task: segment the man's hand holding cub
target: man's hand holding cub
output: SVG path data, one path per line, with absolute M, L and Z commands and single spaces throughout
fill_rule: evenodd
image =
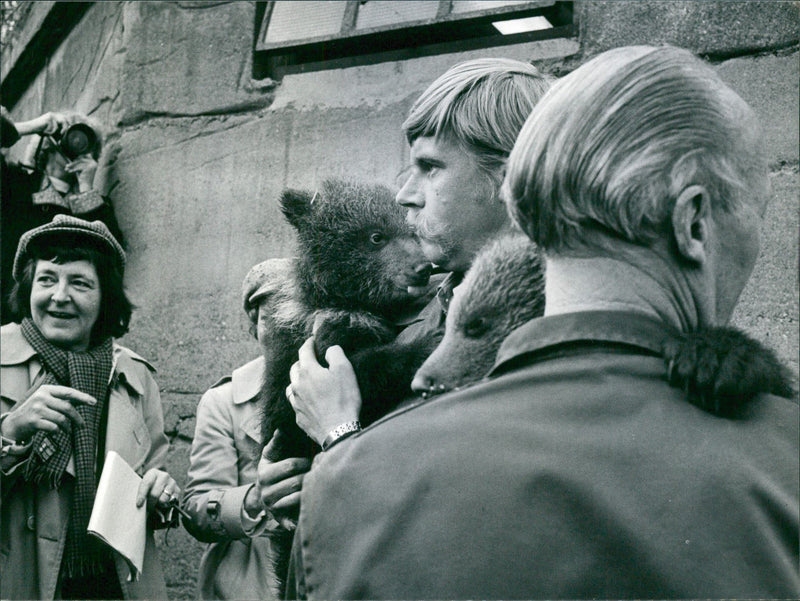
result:
M 259 497 L 259 502 L 284 529 L 292 531 L 296 528 L 300 502 L 300 494 L 303 480 L 311 465 L 311 460 L 304 458 L 290 458 L 275 462 L 271 461 L 270 457 L 277 440 L 280 436 L 280 431 L 276 431 L 270 441 L 265 447 L 258 465 L 258 480 L 252 490 L 257 490 Z
M 325 356 L 328 368 L 321 366 L 316 357 L 314 349 L 314 337 L 307 340 L 299 350 L 299 360 L 291 367 L 290 374 L 291 385 L 287 388 L 287 396 L 295 411 L 298 426 L 306 432 L 308 436 L 321 445 L 329 433 L 344 423 L 358 421 L 362 402 L 358 383 L 351 364 L 339 346 L 333 346 L 327 349 Z

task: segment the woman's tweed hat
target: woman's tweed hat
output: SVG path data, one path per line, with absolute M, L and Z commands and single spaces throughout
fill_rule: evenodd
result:
M 78 247 L 82 244 L 88 243 L 94 246 L 99 246 L 108 252 L 121 271 L 125 269 L 126 257 L 125 252 L 104 223 L 100 221 L 90 222 L 70 215 L 60 214 L 55 216 L 51 222 L 28 231 L 23 234 L 19 241 L 14 261 L 12 274 L 15 281 L 19 281 L 23 267 L 28 258 L 29 250 L 32 244 L 36 246 L 45 242 L 51 238 L 60 242 L 67 241 L 69 245 Z

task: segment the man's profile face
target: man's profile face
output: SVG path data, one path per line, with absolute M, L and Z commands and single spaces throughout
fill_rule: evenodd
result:
M 449 271 L 466 271 L 479 248 L 505 225 L 508 219 L 505 208 L 494 192 L 494 187 L 486 174 L 481 170 L 475 157 L 455 141 L 445 136 L 433 137 L 428 136 L 415 139 L 411 147 L 411 164 L 396 198 L 397 202 L 409 210 L 407 219 L 419 236 L 426 258 L 433 263 Z
M 256 337 L 264 355 L 272 355 L 271 349 L 274 349 L 279 342 L 277 338 L 277 328 L 275 320 L 273 316 L 275 312 L 275 304 L 273 300 L 271 303 L 270 294 L 259 302 L 256 326 Z

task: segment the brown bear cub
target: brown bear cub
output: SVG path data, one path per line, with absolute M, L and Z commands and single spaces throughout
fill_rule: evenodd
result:
M 297 350 L 308 335 L 314 334 L 317 354 L 322 361 L 328 346 L 340 345 L 354 366 L 364 400 L 362 423 L 367 424 L 387 413 L 401 400 L 410 395 L 410 383 L 414 373 L 437 341 L 411 352 L 407 361 L 398 361 L 391 343 L 400 331 L 399 323 L 405 315 L 419 310 L 430 297 L 426 295 L 431 268 L 405 218 L 405 210 L 395 203 L 392 191 L 383 186 L 331 179 L 325 181 L 318 192 L 284 190 L 280 201 L 282 213 L 297 231 L 297 257 L 295 263 L 296 296 L 301 306 L 301 323 L 287 326 L 281 357 L 264 379 L 263 395 L 265 406 L 262 436 L 266 444 L 278 428 L 283 435 L 275 446 L 274 460 L 295 456 L 312 456 L 318 449 L 296 425 L 294 412 L 285 397 L 291 364 L 297 360 Z
M 365 426 L 392 410 L 398 402 L 411 394 L 410 383 L 416 370 L 435 346 L 440 337 L 402 348 L 395 348 L 392 342 L 400 331 L 404 316 L 416 314 L 427 302 L 434 291 L 427 288 L 432 267 L 424 257 L 419 243 L 405 220 L 405 210 L 395 203 L 393 192 L 383 186 L 331 179 L 325 181 L 316 193 L 289 189 L 283 192 L 280 201 L 281 211 L 297 232 L 297 254 L 294 266 L 294 286 L 280 297 L 272 316 L 278 355 L 266 369 L 261 394 L 263 403 L 262 438 L 265 445 L 279 431 L 268 459 L 276 461 L 290 457 L 312 457 L 320 448 L 297 426 L 294 412 L 285 395 L 291 366 L 297 359 L 297 351 L 308 336 L 314 334 L 317 357 L 324 363 L 325 350 L 332 345 L 340 345 L 354 366 L 363 399 L 361 421 Z M 277 529 L 269 533 L 274 546 L 273 565 L 279 589 L 285 582 L 293 532 Z
M 426 396 L 464 387 L 480 379 L 490 372 L 501 343 L 511 331 L 544 312 L 544 295 L 543 261 L 535 245 L 523 234 L 504 237 L 488 245 L 478 256 L 459 287 L 455 291 L 447 317 L 444 339 L 419 369 L 412 384 L 413 390 Z M 739 417 L 761 392 L 790 398 L 793 394 L 789 372 L 777 359 L 772 351 L 735 328 L 722 327 L 665 337 L 663 353 L 667 368 L 665 376 L 673 386 L 685 389 L 688 401 L 720 417 Z

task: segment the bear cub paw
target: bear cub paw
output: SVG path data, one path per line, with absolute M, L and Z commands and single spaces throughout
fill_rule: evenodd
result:
M 667 341 L 664 347 L 664 356 L 670 385 L 684 389 L 691 403 L 717 416 L 731 418 L 740 417 L 759 394 L 768 393 L 784 397 L 792 397 L 794 393 L 789 372 L 779 361 L 773 351 L 737 329 L 726 327 L 716 327 L 693 333 L 685 333 Z
M 315 312 L 312 331 L 314 338 L 315 351 L 318 359 L 323 366 L 327 366 L 324 357 L 328 348 L 335 345 L 341 346 L 345 354 L 349 357 L 358 349 L 371 347 L 383 344 L 393 339 L 396 335 L 395 329 L 385 320 L 369 313 L 334 309 L 323 309 Z

